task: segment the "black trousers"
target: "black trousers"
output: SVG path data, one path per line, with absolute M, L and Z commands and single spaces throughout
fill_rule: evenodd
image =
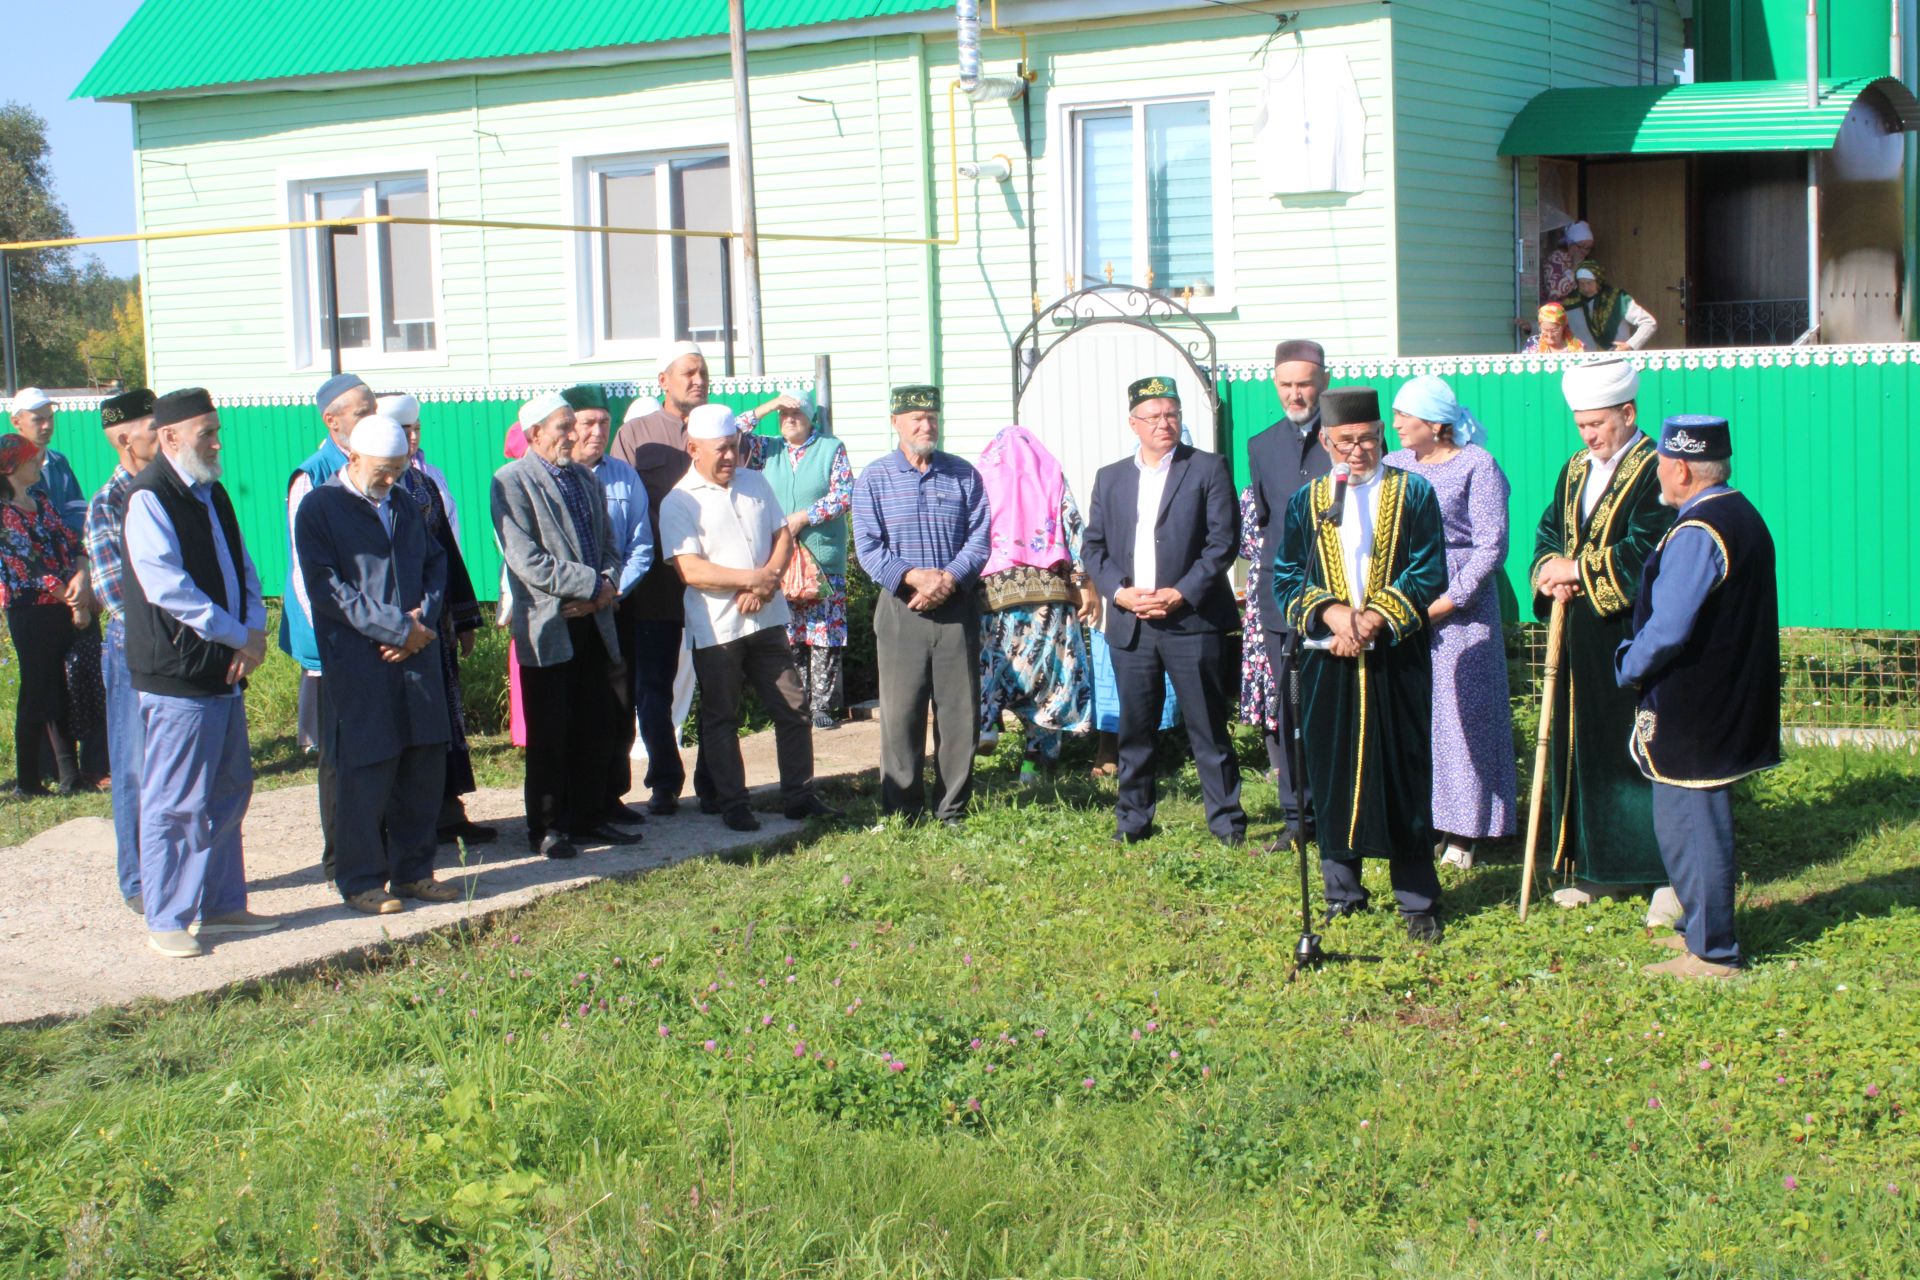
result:
M 679 621 L 668 622 L 628 618 L 623 629 L 632 639 L 622 641 L 627 655 L 630 701 L 637 717 L 639 735 L 646 745 L 648 760 L 644 786 L 678 797 L 686 781 L 679 745 L 679 726 L 672 717 L 673 687 L 678 667 L 683 627 Z
M 65 604 L 29 604 L 6 609 L 7 628 L 17 657 L 19 686 L 14 723 L 17 782 L 29 792 L 43 786 L 43 750 L 51 745 L 62 784 L 76 780 L 78 772 L 74 743 L 65 723 L 66 691 L 65 660 L 68 649 L 84 633 L 73 625 L 71 610 Z
M 1217 633 L 1180 633 L 1142 622 L 1131 648 L 1111 647 L 1119 714 L 1116 825 L 1121 834 L 1143 834 L 1153 823 L 1157 805 L 1157 781 L 1154 768 L 1155 736 L 1164 710 L 1165 680 L 1171 680 L 1180 706 L 1201 783 L 1209 829 L 1221 839 L 1245 835 L 1246 817 L 1240 801 L 1240 772 L 1227 725 L 1230 699 L 1222 636 Z
M 1421 851 L 1388 860 L 1391 886 L 1399 908 L 1403 914 L 1426 914 L 1436 910 L 1441 894 L 1441 887 L 1430 851 Z M 1322 857 L 1321 864 L 1327 904 L 1356 903 L 1364 907 L 1370 898 L 1361 881 L 1362 859 L 1338 860 Z
M 568 620 L 573 656 L 565 662 L 541 668 L 522 663 L 520 669 L 527 734 L 524 797 L 530 840 L 537 842 L 555 828 L 571 835 L 584 834 L 605 821 L 608 809 L 608 781 L 613 745 L 623 733 L 620 702 L 612 685 L 613 663 L 592 617 Z
M 298 740 L 303 749 L 317 749 L 319 757 L 317 783 L 320 828 L 323 842 L 321 863 L 324 878 L 331 882 L 337 880 L 337 859 L 333 828 L 333 818 L 337 803 L 337 765 L 331 753 L 326 749 L 321 728 L 325 695 L 322 675 L 302 670 L 297 696 L 297 724 Z
M 334 767 L 330 825 L 336 845 L 335 881 L 343 900 L 370 889 L 402 885 L 432 877 L 436 840 L 436 821 L 442 797 L 447 750 L 444 742 L 406 748 L 397 755 L 372 764 Z
M 747 807 L 747 787 L 738 734 L 743 690 L 751 685 L 773 720 L 783 806 L 803 804 L 812 792 L 813 756 L 811 719 L 793 662 L 784 626 L 769 627 L 728 643 L 693 649 L 693 662 L 701 696 L 700 725 L 703 761 L 711 789 L 711 797 L 724 811 Z
M 1280 728 L 1276 732 L 1264 733 L 1270 763 L 1276 774 L 1278 785 L 1278 798 L 1286 821 L 1290 824 L 1298 819 L 1302 805 L 1306 812 L 1306 832 L 1310 839 L 1314 832 L 1313 802 L 1309 779 L 1295 779 L 1292 774 L 1291 745 L 1298 726 L 1298 718 L 1289 696 L 1289 681 L 1299 654 L 1291 652 L 1290 635 L 1269 630 L 1266 634 L 1267 651 L 1271 661 L 1279 707 Z

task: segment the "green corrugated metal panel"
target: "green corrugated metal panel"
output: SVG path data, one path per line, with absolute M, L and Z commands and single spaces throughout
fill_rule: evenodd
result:
M 283 590 L 288 560 L 284 501 L 288 480 L 295 467 L 318 447 L 324 431 L 310 402 L 233 404 L 222 408 L 224 482 L 240 518 L 247 550 L 255 562 L 266 595 L 278 596 Z M 525 398 L 525 391 L 503 392 L 452 401 L 430 400 L 422 405 L 423 447 L 428 458 L 446 474 L 462 528 L 461 547 L 478 594 L 484 599 L 497 596 L 501 562 L 491 531 L 488 499 L 491 476 L 505 460 L 501 451 L 504 435 Z M 98 408 L 56 410 L 54 448 L 68 457 L 84 490 L 91 494 L 111 475 L 116 459 L 99 426 Z M 711 400 L 739 410 L 765 403 L 774 394 L 758 385 L 733 384 L 715 388 Z M 633 397 L 609 396 L 616 424 Z M 781 389 L 811 389 L 812 378 L 778 380 Z
M 1694 16 L 1699 77 L 1716 80 L 1789 78 L 1805 76 L 1805 0 L 1696 0 Z M 1824 77 L 1882 73 L 1889 68 L 1894 6 L 1882 0 L 1818 0 L 1818 70 Z M 1913 0 L 1898 0 L 1904 15 L 1899 30 L 1912 31 Z
M 553 0 L 535 5 L 502 0 L 332 0 L 317 5 L 289 0 L 145 0 L 76 89 L 74 97 L 125 97 L 317 75 L 641 45 L 728 33 L 727 6 L 719 0 L 637 3 L 632 0 Z M 746 8 L 749 29 L 766 31 L 930 11 L 950 7 L 939 0 L 756 0 Z
M 1646 361 L 1639 402 L 1643 427 L 1680 412 L 1712 412 L 1728 416 L 1735 431 L 1734 483 L 1757 503 L 1776 539 L 1783 626 L 1864 629 L 1920 629 L 1920 577 L 1901 569 L 1875 573 L 1870 567 L 1904 564 L 1915 510 L 1913 479 L 1920 455 L 1905 424 L 1920 399 L 1920 347 L 1678 353 Z M 1461 359 L 1457 363 L 1438 360 L 1392 362 L 1371 368 L 1335 369 L 1334 383 L 1376 386 L 1386 404 L 1397 388 L 1418 372 L 1440 372 L 1489 429 L 1487 443 L 1512 483 L 1509 578 L 1524 595 L 1535 527 L 1550 500 L 1559 469 L 1580 445 L 1559 389 L 1559 371 L 1521 358 Z M 1235 367 L 1222 389 L 1237 484 L 1246 484 L 1246 439 L 1280 417 L 1269 369 Z M 1864 432 L 1876 443 L 1873 466 L 1840 471 L 1812 464 L 1818 441 L 1856 439 Z
M 1920 130 L 1920 102 L 1898 79 L 1860 77 L 1822 81 L 1818 108 L 1807 108 L 1805 81 L 1747 81 L 1660 86 L 1560 89 L 1540 93 L 1513 119 L 1499 148 L 1502 155 L 1532 156 L 1699 153 L 1830 149 L 1849 110 L 1864 96 L 1873 96 L 1903 131 Z

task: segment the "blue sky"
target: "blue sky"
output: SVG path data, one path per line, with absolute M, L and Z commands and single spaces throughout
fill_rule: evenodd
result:
M 25 102 L 47 120 L 57 192 L 70 214 L 78 234 L 111 234 L 135 229 L 130 107 L 124 104 L 68 100 L 73 89 L 138 6 L 138 0 L 59 0 L 44 2 L 7 0 L 5 24 L 9 53 L 0 76 L 0 101 Z M 137 254 L 130 243 L 79 251 L 97 253 L 114 273 L 127 276 L 137 269 Z

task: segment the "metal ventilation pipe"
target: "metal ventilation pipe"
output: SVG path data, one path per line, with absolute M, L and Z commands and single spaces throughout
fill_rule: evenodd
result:
M 1026 81 L 1018 77 L 982 77 L 982 62 L 979 0 L 956 0 L 958 81 L 960 89 L 972 103 L 1018 99 L 1025 91 Z

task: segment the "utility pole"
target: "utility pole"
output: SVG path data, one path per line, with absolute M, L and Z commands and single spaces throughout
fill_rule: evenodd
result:
M 761 376 L 766 372 L 762 335 L 757 216 L 752 159 L 744 0 L 729 0 L 730 39 L 736 115 L 733 165 L 735 176 L 735 208 L 742 246 L 743 286 L 745 297 L 745 338 L 752 375 Z M 723 251 L 730 252 L 730 243 Z

